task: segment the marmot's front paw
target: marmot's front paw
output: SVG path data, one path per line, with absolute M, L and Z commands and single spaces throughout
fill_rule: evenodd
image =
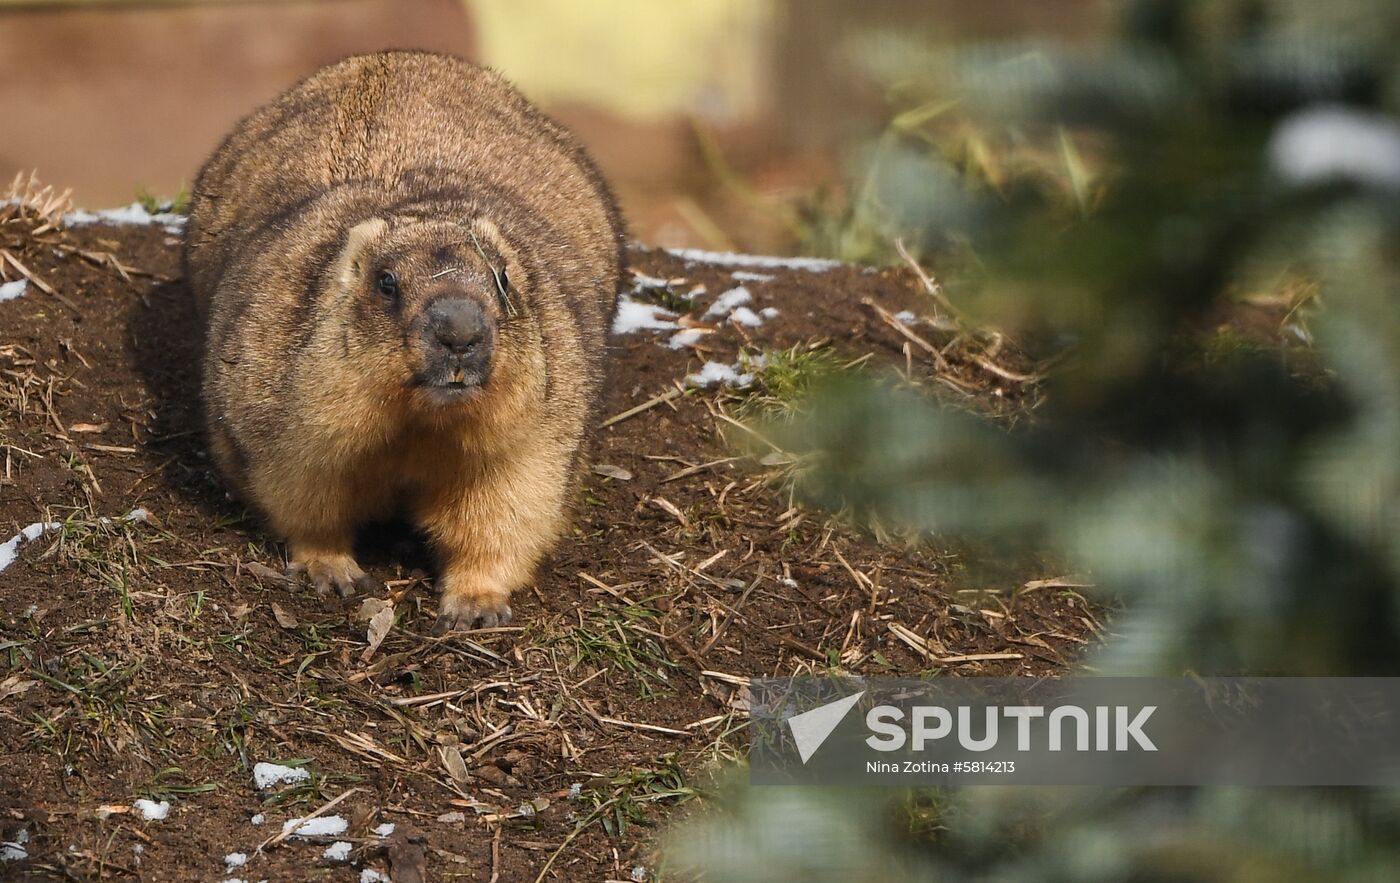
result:
M 288 569 L 288 575 L 305 574 L 318 594 L 323 598 L 328 598 L 333 588 L 340 598 L 351 598 L 357 590 L 372 594 L 378 594 L 384 586 L 376 579 L 365 573 L 349 555 L 311 555 L 295 557 Z
M 432 634 L 440 636 L 450 631 L 492 627 L 508 624 L 512 618 L 512 612 L 508 602 L 508 593 L 486 593 L 470 594 L 463 592 L 444 591 L 440 601 L 440 613 L 432 629 Z

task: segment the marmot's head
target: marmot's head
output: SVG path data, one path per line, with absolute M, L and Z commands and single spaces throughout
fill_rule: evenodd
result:
M 337 312 L 346 318 L 343 352 L 386 380 L 406 387 L 411 400 L 421 407 L 435 409 L 475 399 L 487 389 L 498 366 L 497 346 L 500 329 L 522 308 L 512 284 L 509 254 L 494 224 L 480 219 L 465 223 L 377 218 L 358 224 L 349 231 L 333 275 L 333 299 L 344 298 Z

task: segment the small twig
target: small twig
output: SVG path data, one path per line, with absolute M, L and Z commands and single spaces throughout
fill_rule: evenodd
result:
M 300 819 L 294 824 L 287 827 L 281 832 L 268 838 L 255 849 L 255 854 L 263 854 L 266 847 L 278 844 L 292 835 L 306 823 L 321 816 L 326 812 L 340 803 L 351 795 L 361 790 L 359 787 L 351 787 L 336 797 L 327 802 L 307 816 Z
M 895 242 L 896 249 L 900 256 L 912 269 L 929 295 L 951 315 L 960 322 L 965 323 L 964 317 L 948 298 L 941 286 L 937 284 L 918 262 L 910 255 L 903 242 L 902 238 L 897 238 Z
M 912 331 L 896 318 L 890 312 L 870 298 L 866 297 L 860 302 L 876 312 L 880 319 L 909 341 L 929 353 L 932 357 L 940 371 L 945 372 L 951 371 L 951 367 L 939 349 Z
M 13 268 L 46 294 L 50 295 L 77 313 L 81 314 L 79 307 L 69 299 L 58 292 L 25 266 L 8 250 L 0 250 L 0 254 Z
M 678 389 L 672 389 L 608 419 L 599 424 L 599 429 L 606 428 L 644 412 L 657 405 L 673 400 L 683 393 Z
M 491 863 L 492 871 L 488 883 L 496 883 L 499 879 L 499 869 L 500 849 L 503 826 L 497 823 L 492 839 L 491 854 Z

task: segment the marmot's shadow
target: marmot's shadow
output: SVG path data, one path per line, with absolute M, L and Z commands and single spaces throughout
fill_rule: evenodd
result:
M 154 419 L 147 425 L 142 452 L 150 469 L 159 467 L 153 480 L 195 506 L 204 516 L 229 518 L 245 513 L 242 507 L 229 499 L 206 453 L 200 395 L 200 375 L 202 331 L 190 292 L 182 281 L 155 285 L 148 295 L 133 300 L 128 317 L 128 342 L 134 367 L 153 399 Z
M 193 506 L 200 516 L 211 520 L 247 518 L 242 527 L 252 536 L 277 542 L 254 513 L 230 498 L 207 452 L 202 409 L 200 368 L 202 364 L 203 329 L 191 294 L 183 281 L 157 285 L 146 297 L 134 299 L 128 317 L 128 343 L 134 368 L 152 397 L 155 416 L 147 428 L 143 450 L 147 468 L 157 470 L 152 480 Z M 397 568 L 403 572 L 421 571 L 435 577 L 432 555 L 424 540 L 411 526 L 386 512 L 386 521 L 362 528 L 355 548 L 359 562 L 382 578 Z

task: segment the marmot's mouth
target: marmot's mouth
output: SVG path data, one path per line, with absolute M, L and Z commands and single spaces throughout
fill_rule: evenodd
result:
M 484 389 L 487 380 L 476 372 L 459 370 L 451 373 L 444 372 L 432 377 L 417 377 L 414 386 L 419 390 L 425 401 L 435 406 L 443 406 L 467 400 L 474 397 Z

